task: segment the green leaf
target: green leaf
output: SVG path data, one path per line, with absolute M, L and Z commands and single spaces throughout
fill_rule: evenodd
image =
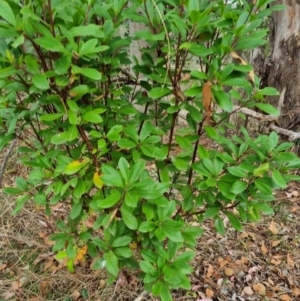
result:
M 103 120 L 101 116 L 97 113 L 93 111 L 90 111 L 83 114 L 82 119 L 88 122 L 95 123 L 101 123 Z
M 67 73 L 69 68 L 71 65 L 71 56 L 65 55 L 62 56 L 54 61 L 54 69 L 56 74 L 61 75 L 62 75 Z
M 233 109 L 233 103 L 230 98 L 228 94 L 223 91 L 214 91 L 213 89 L 213 94 L 218 104 L 223 110 L 227 112 L 231 112 Z
M 237 166 L 233 166 L 228 168 L 229 173 L 235 176 L 242 178 L 247 178 L 247 174 L 244 170 Z
M 230 86 L 245 87 L 249 85 L 249 83 L 246 79 L 239 77 L 235 78 L 230 78 L 223 81 L 223 84 L 226 85 Z
M 236 181 L 232 186 L 231 190 L 229 191 L 237 195 L 241 193 L 247 188 L 247 184 L 245 182 L 241 181 Z
M 268 152 L 270 152 L 274 150 L 278 144 L 279 138 L 277 133 L 275 132 L 271 132 L 270 136 L 269 134 L 268 148 Z
M 124 157 L 122 157 L 119 159 L 118 166 L 120 171 L 125 182 L 126 185 L 128 181 L 129 170 L 129 166 L 128 163 Z
M 259 93 L 263 94 L 262 95 L 275 96 L 279 95 L 279 93 L 275 88 L 271 87 L 266 87 L 261 90 L 257 92 Z
M 240 221 L 233 213 L 229 212 L 225 212 L 225 213 L 227 216 L 231 224 L 236 230 L 241 231 L 242 229 L 242 225 Z
M 119 270 L 118 263 L 119 263 L 118 259 L 115 254 L 111 251 L 110 251 L 104 255 L 104 257 L 106 261 L 106 267 L 109 273 L 110 273 L 115 276 L 117 276 L 119 272 Z
M 266 172 L 268 172 L 270 167 L 268 162 L 263 164 L 262 164 L 253 171 L 253 175 L 257 177 L 264 174 Z
M 49 83 L 45 75 L 41 73 L 40 74 L 36 74 L 32 77 L 32 81 L 35 87 L 41 90 L 46 90 L 50 88 Z
M 264 213 L 264 214 L 268 214 L 269 215 L 274 214 L 274 211 L 272 207 L 265 203 L 253 203 L 252 206 L 258 210 Z
M 157 87 L 152 89 L 151 89 L 148 94 L 150 98 L 157 99 L 167 95 L 171 93 L 173 91 L 165 87 Z
M 164 221 L 161 226 L 162 229 L 165 234 L 171 241 L 176 242 L 183 242 L 184 240 L 180 231 L 181 230 L 183 226 L 180 222 L 172 220 L 169 219 L 169 220 Z
M 150 232 L 151 232 L 156 229 L 156 226 L 154 222 L 150 221 L 145 221 L 141 223 L 139 227 L 139 232 L 145 233 Z
M 120 148 L 125 149 L 130 149 L 136 146 L 136 143 L 135 143 L 128 139 L 124 138 L 122 139 L 120 139 L 117 143 Z
M 60 118 L 65 114 L 61 113 L 53 113 L 51 114 L 41 115 L 40 118 L 42 121 L 52 121 L 56 120 Z
M 70 218 L 73 219 L 77 218 L 80 214 L 82 210 L 82 203 L 80 202 L 78 203 L 74 203 L 72 206 L 72 208 L 70 214 Z
M 103 174 L 102 179 L 104 183 L 105 184 L 109 186 L 124 187 L 124 184 L 121 176 L 119 172 L 111 166 L 104 164 L 102 166 L 102 171 L 104 175 Z
M 272 182 L 265 178 L 257 178 L 254 182 L 255 187 L 262 193 L 268 195 L 272 195 Z
M 287 185 L 286 182 L 281 174 L 278 170 L 273 170 L 272 173 L 272 179 L 276 185 L 280 187 L 281 188 L 286 188 Z
M 280 111 L 272 106 L 272 105 L 264 103 L 256 103 L 255 105 L 256 107 L 270 115 L 275 116 L 280 116 Z
M 64 144 L 65 143 L 69 141 L 69 133 L 67 132 L 62 132 L 64 133 L 59 133 L 54 135 L 51 139 L 51 143 L 55 144 L 56 145 Z
M 137 230 L 138 228 L 138 223 L 137 218 L 133 215 L 128 207 L 124 204 L 123 204 L 121 208 L 121 214 L 124 222 L 127 227 L 132 230 Z
M 71 35 L 74 36 L 94 36 L 99 38 L 104 37 L 104 34 L 102 30 L 101 31 L 101 26 L 95 24 L 91 24 L 93 23 L 85 25 L 72 27 L 70 30 Z
M 208 137 L 214 140 L 218 140 L 219 136 L 217 132 L 213 127 L 209 126 L 204 126 L 204 128 Z
M 47 202 L 46 197 L 44 193 L 39 193 L 34 195 L 34 200 L 35 204 L 39 205 L 41 206 L 46 205 Z
M 115 247 L 120 247 L 127 246 L 132 240 L 132 238 L 128 236 L 123 236 L 121 237 L 117 237 L 119 238 L 115 239 L 111 245 L 112 247 L 117 248 Z
M 8 77 L 12 75 L 16 74 L 16 69 L 15 69 L 12 67 L 8 67 L 3 69 L 1 67 L 0 72 L 0 79 Z
M 16 206 L 13 211 L 12 214 L 12 215 L 16 215 L 23 207 L 26 202 L 30 199 L 30 195 L 25 194 L 23 195 L 18 198 L 17 198 L 16 202 Z
M 53 37 L 39 37 L 34 40 L 38 45 L 42 47 L 48 51 L 55 52 L 64 52 L 65 50 L 64 46 L 60 43 L 57 38 Z
M 164 282 L 161 288 L 161 294 L 160 292 L 161 300 L 164 301 L 172 301 L 173 299 L 169 288 Z
M 221 235 L 225 235 L 226 230 L 225 232 L 225 230 L 224 223 L 222 218 L 218 216 L 217 215 L 214 219 L 214 226 L 217 232 Z
M 139 264 L 140 267 L 143 272 L 147 274 L 149 273 L 154 274 L 156 273 L 156 269 L 154 268 L 152 264 L 147 261 L 140 261 Z
M 180 158 L 176 157 L 172 159 L 172 161 L 175 167 L 180 170 L 182 171 L 186 171 L 188 167 L 188 163 L 184 160 Z
M 17 24 L 16 19 L 12 10 L 8 3 L 5 1 L 1 0 L 0 3 L 0 16 L 8 23 L 16 27 Z
M 102 75 L 98 70 L 90 68 L 81 68 L 80 71 L 80 73 L 86 77 L 87 77 L 94 80 L 98 81 L 102 79 Z
M 128 191 L 125 196 L 125 204 L 129 207 L 136 208 L 137 206 L 137 205 L 139 198 L 137 194 L 133 191 Z
M 104 199 L 102 199 L 98 200 L 98 208 L 102 208 L 104 209 L 113 207 L 113 206 L 119 202 L 122 196 L 120 192 L 116 190 L 112 190 L 110 195 Z

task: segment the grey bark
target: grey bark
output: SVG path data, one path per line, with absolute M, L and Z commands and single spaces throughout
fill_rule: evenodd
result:
M 282 107 L 281 108 L 281 116 L 279 120 L 280 127 L 291 130 L 298 131 L 300 127 L 300 38 L 300 0 L 278 0 L 276 4 L 284 4 L 286 7 L 284 11 L 274 12 L 270 20 L 270 39 L 269 44 L 270 48 L 258 49 L 253 54 L 253 63 L 258 74 L 262 80 L 262 87 L 267 86 L 271 86 L 276 88 L 280 92 L 284 89 L 286 89 Z M 266 100 L 277 108 L 279 97 L 270 97 Z

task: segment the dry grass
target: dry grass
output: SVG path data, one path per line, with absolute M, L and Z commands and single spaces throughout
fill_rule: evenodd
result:
M 173 292 L 174 300 L 206 300 L 232 300 L 282 300 L 300 300 L 300 202 L 299 185 L 291 184 L 287 190 L 277 194 L 277 200 L 274 204 L 275 216 L 264 217 L 260 223 L 247 225 L 241 234 L 229 228 L 224 237 L 216 235 L 210 222 L 204 224 L 205 233 L 199 240 L 196 257 L 193 262 L 195 272 L 191 275 L 192 285 L 192 290 Z M 91 271 L 89 258 L 76 268 L 76 272 L 71 274 L 54 260 L 51 245 L 47 238 L 55 230 L 53 217 L 47 217 L 30 202 L 27 203 L 21 213 L 14 217 L 10 214 L 14 207 L 14 199 L 5 195 L 0 190 L 0 300 L 57 301 L 61 300 L 68 301 L 75 300 L 111 301 L 156 300 L 151 296 L 147 295 L 140 299 L 143 288 L 135 273 L 126 271 L 119 277 L 118 282 L 106 287 L 108 276 L 104 271 Z M 17 176 L 23 175 L 28 172 L 18 164 L 16 154 L 12 153 L 3 182 L 4 186 L 11 185 Z

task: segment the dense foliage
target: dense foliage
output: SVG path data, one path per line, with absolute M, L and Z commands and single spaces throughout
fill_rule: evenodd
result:
M 6 192 L 17 196 L 16 215 L 30 198 L 50 216 L 52 206 L 61 203 L 70 210 L 65 220 L 56 220 L 57 232 L 52 237 L 58 260 L 63 260 L 71 273 L 78 259 L 78 252 L 86 247 L 95 269 L 106 268 L 111 275 L 110 283 L 118 277 L 119 269 L 125 267 L 138 268 L 146 289 L 165 300 L 171 300 L 171 289 L 190 289 L 188 274 L 192 272 L 190 262 L 197 239 L 202 233 L 201 224 L 206 219 L 212 219 L 218 233 L 225 234 L 223 219 L 227 219 L 235 229 L 241 230 L 242 223 L 258 221 L 261 213 L 272 214 L 273 190 L 285 188 L 287 182 L 298 177 L 290 175 L 290 171 L 299 166 L 299 159 L 287 150 L 292 146 L 288 143 L 278 144 L 277 133 L 251 138 L 244 127 L 235 137 L 227 138 L 224 134 L 225 127 L 230 127 L 229 116 L 234 113 L 233 103 L 242 107 L 257 108 L 269 114 L 278 114 L 277 110 L 264 102 L 264 96 L 278 94 L 273 88 L 259 89 L 259 78 L 253 76 L 253 67 L 244 62 L 232 61 L 232 53 L 251 50 L 266 43 L 267 29 L 260 27 L 265 18 L 282 7 L 269 5 L 273 1 L 259 0 L 252 5 L 245 1 L 195 0 L 116 0 L 112 1 L 92 0 L 43 0 L 0 1 L 0 132 L 0 148 L 4 147 L 17 137 L 23 143 L 18 149 L 23 164 L 31 169 L 28 178 L 16 178 L 16 187 L 6 188 Z M 187 111 L 187 126 L 178 126 L 178 114 L 183 109 Z M 214 140 L 217 148 L 208 150 L 202 143 L 204 137 Z M 129 24 L 142 25 L 144 29 L 128 33 Z M 133 56 L 132 48 L 141 45 L 141 57 Z

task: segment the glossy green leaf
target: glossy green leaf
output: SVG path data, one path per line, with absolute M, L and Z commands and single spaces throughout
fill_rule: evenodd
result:
M 236 230 L 241 231 L 242 229 L 242 225 L 240 221 L 233 213 L 229 212 L 225 212 L 225 213 L 227 216 L 231 224 Z
M 104 255 L 104 256 L 106 263 L 106 267 L 109 272 L 110 273 L 115 276 L 117 276 L 119 272 L 119 266 L 118 268 L 119 261 L 117 257 L 113 252 L 114 251 L 109 251 L 109 252 Z
M 8 23 L 14 26 L 18 25 L 17 24 L 15 16 L 10 6 L 7 2 L 2 0 L 1 2 L 0 0 L 0 16 Z
M 93 111 L 90 111 L 83 114 L 82 119 L 88 122 L 97 123 L 101 123 L 103 120 L 101 116 L 97 113 Z
M 113 207 L 113 206 L 119 202 L 122 196 L 120 192 L 116 190 L 113 190 L 110 195 L 109 195 L 104 199 L 102 199 L 98 200 L 98 208 L 102 208 L 104 209 Z
M 58 39 L 54 37 L 39 37 L 34 40 L 37 44 L 46 50 L 53 52 L 64 52 L 64 47 Z
M 47 78 L 44 74 L 40 73 L 41 74 L 36 74 L 32 77 L 32 81 L 34 85 L 34 86 L 41 90 L 46 90 L 50 88 L 49 83 Z
M 285 180 L 281 174 L 278 170 L 273 170 L 272 173 L 272 179 L 276 185 L 280 187 L 281 188 L 286 188 L 287 185 Z

